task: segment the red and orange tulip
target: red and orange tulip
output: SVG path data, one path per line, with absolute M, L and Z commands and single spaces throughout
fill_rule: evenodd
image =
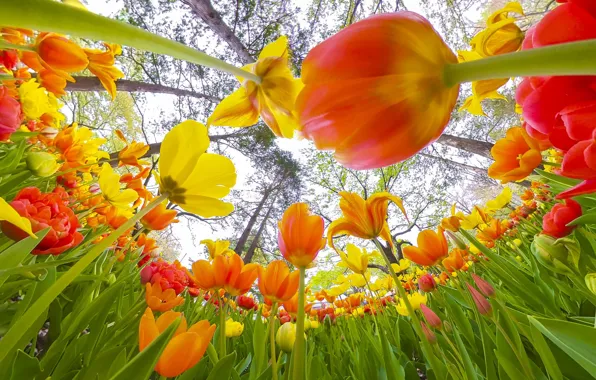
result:
M 463 268 L 466 264 L 464 259 L 469 253 L 465 250 L 457 248 L 453 248 L 449 253 L 448 257 L 447 257 L 441 261 L 446 270 L 450 272 L 454 272 Z
M 178 221 L 176 218 L 177 212 L 176 210 L 168 209 L 166 208 L 167 204 L 167 200 L 162 203 L 158 205 L 146 214 L 141 220 L 141 222 L 145 228 L 152 230 L 162 230 L 166 228 L 172 223 L 177 223 Z
M 298 267 L 306 267 L 313 262 L 319 252 L 325 245 L 325 239 L 323 238 L 324 228 L 324 224 L 323 219 L 319 216 L 311 214 L 306 203 L 295 203 L 289 207 L 284 213 L 282 219 L 278 224 L 279 229 L 278 236 L 278 242 L 279 248 L 285 259 L 289 261 L 294 265 Z
M 421 150 L 440 136 L 448 122 L 458 96 L 459 86 L 447 87 L 443 80 L 443 71 L 447 64 L 457 64 L 457 58 L 426 19 L 415 13 L 403 11 L 373 16 L 349 26 L 311 50 L 303 62 L 301 79 L 305 85 L 297 100 L 297 108 L 304 135 L 313 141 L 318 149 L 335 150 L 335 156 L 339 162 L 350 168 L 361 169 L 379 168 L 405 160 Z
M 273 302 L 285 302 L 294 296 L 298 290 L 299 282 L 299 272 L 298 270 L 291 272 L 286 263 L 281 260 L 274 260 L 264 268 L 259 268 L 258 283 L 259 289 L 262 295 Z
M 508 182 L 522 180 L 532 173 L 533 170 L 539 166 L 542 161 L 542 157 L 538 141 L 534 140 L 522 127 L 512 127 L 507 132 L 505 137 L 497 141 L 491 150 L 491 154 L 495 161 L 488 169 L 488 175 L 492 178 L 500 180 L 503 184 Z
M 211 324 L 206 320 L 199 321 L 187 329 L 187 324 L 185 319 L 181 313 L 170 311 L 165 312 L 156 321 L 150 308 L 147 308 L 141 319 L 139 326 L 139 349 L 142 351 L 165 330 L 172 323 L 178 318 L 183 318 L 173 337 L 168 343 L 161 355 L 155 369 L 161 376 L 168 377 L 173 377 L 178 376 L 198 363 L 203 356 L 215 332 L 216 326 Z
M 225 289 L 230 295 L 235 296 L 248 292 L 258 275 L 259 264 L 250 263 L 245 265 L 242 259 L 237 254 L 226 256 L 221 255 L 215 257 L 212 262 L 205 260 L 199 260 L 192 264 L 193 278 L 198 286 L 204 290 L 214 290 Z

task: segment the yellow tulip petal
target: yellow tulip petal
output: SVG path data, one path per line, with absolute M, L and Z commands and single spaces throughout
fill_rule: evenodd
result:
M 180 186 L 187 189 L 186 195 L 198 195 L 215 198 L 221 198 L 225 196 L 229 193 L 231 187 L 235 185 L 237 176 L 233 162 L 229 158 L 215 154 L 206 153 L 201 155 L 192 172 L 185 181 Z
M 175 180 L 185 179 L 193 170 L 199 157 L 207 150 L 210 142 L 207 129 L 204 125 L 196 121 L 191 120 L 187 120 L 176 126 L 166 134 L 161 146 L 160 151 L 159 169 L 161 178 L 170 177 Z
M 268 57 L 279 57 L 288 58 L 288 40 L 286 36 L 280 36 L 278 39 L 271 43 L 270 43 L 264 47 L 259 56 L 259 60 Z
M 233 204 L 209 197 L 197 195 L 190 195 L 185 197 L 184 203 L 179 204 L 181 208 L 188 212 L 193 213 L 206 218 L 210 217 L 225 216 L 229 215 L 234 209 Z
M 30 221 L 26 218 L 20 216 L 16 210 L 2 198 L 0 196 L 0 221 L 6 221 L 10 223 L 19 228 L 33 237 L 37 239 L 32 230 Z
M 217 105 L 214 111 L 208 119 L 207 125 L 235 127 L 248 127 L 257 123 L 259 119 L 259 114 L 258 109 L 254 106 L 249 98 L 246 88 L 242 86 L 224 99 Z

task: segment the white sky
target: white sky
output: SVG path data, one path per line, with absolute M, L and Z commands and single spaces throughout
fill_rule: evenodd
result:
M 181 222 L 173 226 L 173 232 L 181 242 L 182 248 L 180 258 L 184 257 L 183 264 L 187 265 L 200 258 L 206 258 L 204 247 L 197 244 L 202 239 L 213 239 L 224 238 L 230 235 L 231 231 L 217 231 L 213 232 L 204 224 L 196 222 L 192 223 L 192 232 L 189 226 L 189 221 L 185 218 L 181 218 Z M 175 108 L 175 97 L 170 95 L 156 94 L 146 94 L 147 103 L 143 110 L 145 119 L 159 119 L 161 110 L 171 111 Z M 88 9 L 95 13 L 110 16 L 118 12 L 122 7 L 120 1 L 114 0 L 107 2 L 103 0 L 85 0 Z M 238 175 L 238 180 L 235 189 L 246 189 L 248 185 L 246 179 L 252 171 L 249 160 L 245 157 L 239 154 L 236 157 L 232 156 Z M 296 158 L 300 160 L 300 150 L 307 148 L 311 143 L 305 140 L 291 139 L 277 139 L 278 146 L 282 149 L 292 152 Z M 424 9 L 420 4 L 419 0 L 404 0 L 405 7 L 409 10 L 425 15 Z M 465 15 L 469 19 L 477 21 L 480 17 L 480 10 L 476 7 L 468 10 Z M 303 9 L 307 9 L 313 0 L 295 0 L 293 1 Z M 416 241 L 417 230 L 401 237 L 411 241 Z M 155 136 L 155 141 L 160 141 L 164 136 Z M 205 47 L 213 42 L 205 39 Z

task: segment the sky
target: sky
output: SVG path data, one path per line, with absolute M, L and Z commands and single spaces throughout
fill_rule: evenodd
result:
M 206 257 L 206 249 L 198 244 L 201 239 L 212 239 L 225 238 L 233 232 L 225 230 L 213 231 L 203 223 L 191 222 L 185 218 L 181 218 L 181 222 L 173 226 L 173 233 L 180 242 L 182 249 L 180 255 L 183 264 L 188 265 L 195 260 Z M 174 109 L 176 97 L 171 95 L 155 94 L 146 94 L 146 103 L 143 110 L 144 118 L 148 120 L 161 118 L 159 113 L 163 110 L 170 112 Z M 95 13 L 107 16 L 115 15 L 122 7 L 119 0 L 84 0 L 89 10 Z M 238 177 L 237 183 L 234 189 L 245 189 L 250 187 L 246 180 L 252 171 L 249 160 L 245 157 L 239 154 L 235 157 L 232 153 L 231 158 L 236 166 Z M 300 152 L 305 149 L 309 149 L 312 143 L 308 141 L 296 139 L 277 139 L 276 143 L 280 148 L 292 153 L 296 159 L 304 161 Z M 407 9 L 424 15 L 425 11 L 418 0 L 402 0 Z M 465 15 L 468 19 L 475 20 L 480 19 L 480 11 L 472 6 Z M 294 0 L 295 4 L 306 10 L 313 0 Z M 410 241 L 416 241 L 417 230 L 413 230 L 408 235 L 401 237 Z M 161 141 L 163 136 L 155 135 L 150 137 L 156 142 Z M 204 41 L 206 47 L 213 41 Z M 371 1 L 365 0 L 365 3 Z

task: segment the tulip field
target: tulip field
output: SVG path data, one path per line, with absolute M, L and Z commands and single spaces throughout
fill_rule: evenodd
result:
M 530 24 L 519 21 L 527 13 L 519 2 L 504 2 L 483 17 L 482 27 L 467 42 L 468 50 L 453 50 L 431 21 L 413 11 L 380 12 L 348 22 L 305 53 L 300 66 L 293 64 L 295 43 L 276 29 L 265 30 L 268 41 L 254 55 L 254 61 L 241 67 L 191 47 L 170 36 L 162 36 L 126 17 L 105 17 L 89 10 L 78 0 L 3 0 L 0 6 L 0 379 L 81 380 L 179 379 L 184 380 L 487 379 L 589 380 L 596 377 L 596 0 L 555 0 Z M 270 209 L 248 250 L 249 231 L 234 243 L 217 237 L 238 227 L 229 223 L 198 244 L 209 256 L 163 255 L 168 245 L 162 238 L 184 215 L 206 224 L 236 213 L 252 227 L 256 220 L 239 212 L 238 181 L 253 168 L 234 154 L 227 154 L 214 127 L 251 134 L 261 125 L 271 141 L 300 140 L 317 152 L 330 152 L 334 165 L 367 174 L 423 155 L 463 113 L 491 119 L 488 108 L 508 90 L 514 92 L 516 120 L 490 147 L 491 164 L 486 171 L 499 194 L 468 209 L 444 201 L 446 212 L 422 227 L 410 201 L 393 193 L 387 183 L 359 193 L 346 188 L 329 191 L 337 217 L 330 218 L 305 195 L 270 219 Z M 81 109 L 69 108 L 72 90 L 96 80 L 93 91 L 108 93 L 95 107 L 120 103 L 119 92 L 131 90 L 132 72 L 143 76 L 135 52 L 150 53 L 155 60 L 185 62 L 235 81 L 223 96 L 200 95 L 217 103 L 209 114 L 163 126 L 156 143 L 147 143 L 108 123 L 81 121 Z M 409 239 L 396 239 L 393 224 L 403 219 Z M 274 249 L 255 248 L 262 235 Z M 322 264 L 322 252 L 329 252 L 333 268 Z M 274 228 L 273 236 L 265 234 L 267 217 Z M 121 62 L 132 62 L 134 69 L 121 70 Z M 126 112 L 138 118 L 137 103 Z M 258 189 L 254 176 L 245 181 Z

